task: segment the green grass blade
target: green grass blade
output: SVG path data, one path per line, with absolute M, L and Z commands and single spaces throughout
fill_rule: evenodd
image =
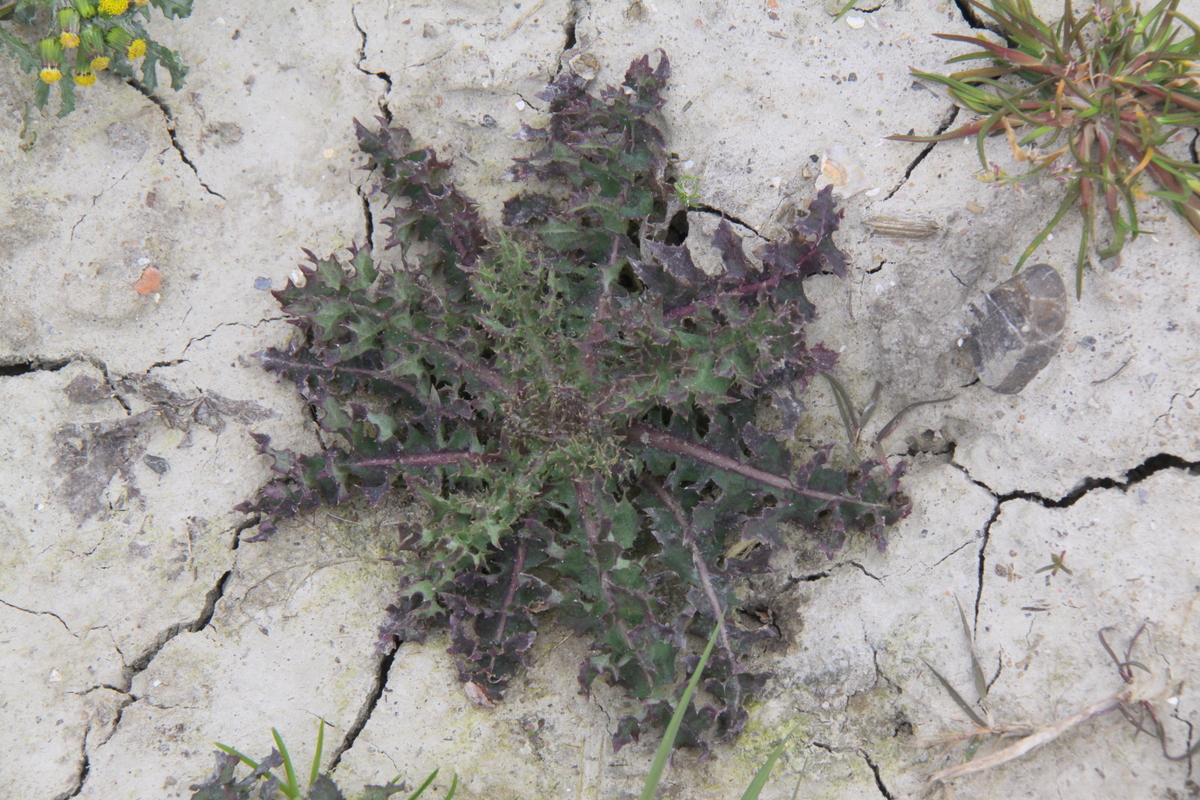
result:
M 1076 291 L 1077 299 L 1081 299 L 1082 293 L 1083 276 L 1087 261 L 1087 248 L 1092 234 L 1094 213 L 1089 208 L 1081 207 L 1083 214 L 1083 224 L 1076 264 Z
M 844 425 L 849 443 L 853 450 L 859 436 L 860 427 L 857 415 L 852 402 L 846 390 L 834 376 L 827 372 L 822 371 L 821 374 L 830 384 L 838 410 Z
M 983 737 L 979 736 L 975 736 L 970 739 L 966 748 L 965 749 L 963 759 L 965 763 L 973 760 L 983 742 Z
M 719 620 L 694 671 L 678 706 L 669 723 L 645 782 L 641 800 L 654 800 L 661 777 L 673 749 L 676 736 L 692 697 L 722 628 L 723 620 Z
M 326 723 L 322 717 L 320 724 L 317 743 L 310 773 L 309 784 L 310 787 L 315 784 L 319 774 L 320 763 L 323 751 L 324 731 Z
M 1022 254 L 1014 269 L 1014 274 L 1018 273 L 1025 261 L 1032 255 L 1061 220 L 1067 211 L 1080 195 L 1080 180 L 1074 180 L 1059 208 L 1050 222 L 1034 239 Z
M 279 788 L 290 800 L 296 800 L 299 796 L 299 788 L 295 776 L 294 766 L 282 738 L 277 729 L 272 728 L 272 733 L 278 749 L 282 757 L 286 778 L 286 783 Z
M 955 594 L 955 599 L 964 633 L 966 637 L 972 668 L 973 677 L 978 698 L 982 701 L 986 698 L 988 690 L 985 677 L 975 651 L 972 631 L 960 602 Z
M 215 745 L 217 748 L 230 755 L 236 756 L 244 764 L 254 770 L 258 769 L 259 763 L 255 761 L 241 752 L 231 747 L 218 742 Z
M 858 0 L 849 0 L 839 11 L 837 15 L 834 17 L 833 22 L 838 22 L 848 13 L 853 9 L 857 1 Z
M 426 779 L 406 800 L 418 800 L 426 789 L 428 788 L 437 777 L 439 770 L 435 769 Z
M 876 379 L 871 396 L 859 415 L 858 425 L 860 431 L 868 425 L 876 410 L 884 387 L 880 381 Z
M 922 659 L 926 665 L 949 694 L 956 704 L 981 728 L 987 729 L 989 726 L 962 697 L 946 679 L 926 660 Z
M 874 438 L 873 443 L 880 444 L 890 435 L 895 428 L 910 411 L 919 407 L 926 405 L 945 402 L 955 399 L 955 395 L 947 397 L 913 402 L 906 406 L 886 423 L 879 431 Z
M 758 771 L 742 796 L 742 800 L 758 800 L 759 795 L 769 779 L 770 773 L 776 761 L 782 753 L 786 745 L 791 738 L 798 726 L 793 727 L 773 750 L 766 761 Z

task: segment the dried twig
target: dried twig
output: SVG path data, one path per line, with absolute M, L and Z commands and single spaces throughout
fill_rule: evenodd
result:
M 1039 747 L 1053 741 L 1072 728 L 1088 719 L 1122 708 L 1128 703 L 1132 694 L 1131 690 L 1126 690 L 1093 704 L 1052 726 L 1038 730 L 1007 748 L 963 764 L 936 772 L 930 778 L 931 783 L 948 781 L 997 766 L 1019 758 Z

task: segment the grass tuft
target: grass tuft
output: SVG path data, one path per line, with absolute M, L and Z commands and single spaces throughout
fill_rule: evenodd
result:
M 892 140 L 929 143 L 974 136 L 981 164 L 1003 183 L 1045 175 L 1068 184 L 1062 202 L 1049 223 L 1033 239 L 1016 264 L 1014 275 L 1077 202 L 1083 221 L 1076 266 L 1076 295 L 1081 295 L 1084 270 L 1093 247 L 1102 259 L 1117 257 L 1126 243 L 1141 234 L 1136 204 L 1147 195 L 1159 197 L 1200 236 L 1200 165 L 1170 157 L 1164 149 L 1177 133 L 1200 126 L 1200 27 L 1177 10 L 1178 0 L 1163 0 L 1148 11 L 1117 0 L 1101 0 L 1078 17 L 1069 0 L 1065 0 L 1063 17 L 1052 25 L 1038 18 L 1029 0 L 964 0 L 989 19 L 989 26 L 1005 40 L 1002 44 L 979 37 L 937 33 L 938 38 L 970 44 L 980 49 L 950 59 L 947 63 L 987 61 L 986 65 L 945 75 L 913 71 L 913 76 L 946 86 L 954 100 L 981 117 L 937 136 L 891 136 Z M 1004 133 L 1015 158 L 1031 167 L 1025 176 L 1009 177 L 987 159 L 985 140 Z M 1112 230 L 1106 242 L 1099 242 L 1096 221 L 1100 208 L 1106 213 Z M 1157 188 L 1146 192 L 1141 185 L 1141 176 L 1148 176 Z

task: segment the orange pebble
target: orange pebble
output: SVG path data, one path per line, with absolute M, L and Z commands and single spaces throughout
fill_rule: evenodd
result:
M 138 293 L 144 296 L 158 292 L 162 286 L 163 278 L 162 272 L 156 268 L 152 267 L 147 267 L 143 272 L 139 280 L 135 283 L 134 288 Z

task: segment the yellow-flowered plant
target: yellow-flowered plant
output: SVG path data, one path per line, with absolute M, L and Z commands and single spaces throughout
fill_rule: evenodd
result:
M 65 116 L 75 108 L 75 87 L 89 87 L 97 82 L 97 73 L 109 70 L 128 80 L 136 80 L 144 90 L 152 92 L 158 87 L 157 68 L 161 65 L 170 73 L 172 89 L 181 90 L 187 72 L 180 55 L 155 41 L 143 25 L 151 18 L 151 8 L 156 8 L 169 19 L 190 16 L 193 0 L 12 0 L 0 6 L 0 49 L 7 49 L 17 60 L 24 71 L 35 75 L 34 100 L 39 110 L 46 106 L 52 85 L 58 85 L 61 101 L 58 116 Z M 37 32 L 33 41 L 23 38 L 28 32 Z

